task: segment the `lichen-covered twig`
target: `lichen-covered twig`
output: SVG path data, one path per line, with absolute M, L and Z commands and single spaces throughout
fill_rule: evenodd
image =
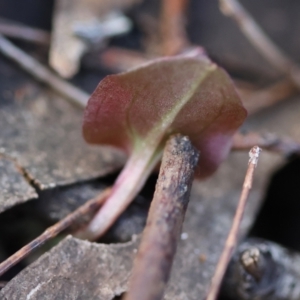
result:
M 82 217 L 91 213 L 95 212 L 106 199 L 110 193 L 110 189 L 107 189 L 95 198 L 90 200 L 81 206 L 73 212 L 60 221 L 54 225 L 50 227 L 45 231 L 38 237 L 22 248 L 14 254 L 0 264 L 0 276 L 27 256 L 50 239 L 53 238 L 68 227 L 73 224 Z
M 300 69 L 295 62 L 294 62 L 281 51 L 271 40 L 264 32 L 260 26 L 256 22 L 253 18 L 237 0 L 219 0 L 221 11 L 226 15 L 230 17 L 236 21 L 241 30 L 244 34 L 260 53 L 278 70 L 282 73 L 288 76 L 297 87 L 300 88 Z
M 71 101 L 77 105 L 81 107 L 85 107 L 89 96 L 88 94 L 78 88 L 63 80 L 48 69 L 32 57 L 14 45 L 8 40 L 0 34 L 0 51 L 2 54 L 16 62 L 19 66 L 32 75 L 38 80 L 48 85 Z
M 237 242 L 239 229 L 245 209 L 249 193 L 252 186 L 253 175 L 258 161 L 260 149 L 257 145 L 251 149 L 249 153 L 249 158 L 250 156 L 248 167 L 245 178 L 241 195 L 239 201 L 231 228 L 229 233 L 222 253 L 216 268 L 208 294 L 206 300 L 215 300 L 219 291 L 223 277 L 232 254 Z
M 177 135 L 170 138 L 167 143 L 164 152 L 162 162 L 154 196 L 150 209 L 146 227 L 144 231 L 141 243 L 134 265 L 133 273 L 128 292 L 125 298 L 127 300 L 155 300 L 162 299 L 165 286 L 169 277 L 173 259 L 176 251 L 177 240 L 180 233 L 185 213 L 189 199 L 191 186 L 196 165 L 198 161 L 199 153 L 192 145 L 187 137 Z

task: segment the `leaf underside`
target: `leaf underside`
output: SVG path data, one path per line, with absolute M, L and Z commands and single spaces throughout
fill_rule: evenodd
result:
M 194 146 L 202 152 L 196 174 L 199 178 L 210 175 L 226 157 L 230 149 L 231 143 L 231 137 L 235 131 L 244 121 L 246 113 L 231 81 L 225 71 L 214 64 L 205 56 L 198 53 L 192 55 L 183 55 L 165 58 L 157 59 L 139 68 L 124 73 L 108 76 L 101 81 L 89 100 L 84 116 L 83 133 L 87 142 L 97 144 L 109 144 L 121 148 L 128 153 L 136 152 L 145 147 L 151 147 L 162 148 L 165 141 L 171 134 L 179 133 L 189 136 Z

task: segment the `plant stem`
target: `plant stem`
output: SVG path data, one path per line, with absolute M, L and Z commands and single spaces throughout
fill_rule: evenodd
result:
M 104 234 L 130 203 L 135 196 L 136 196 L 143 186 L 149 175 L 151 173 L 161 157 L 161 150 L 158 150 L 157 144 L 153 145 L 142 146 L 139 150 L 133 151 L 130 157 L 116 181 L 112 189 L 112 193 L 95 217 L 85 230 L 79 234 L 79 237 L 91 240 L 95 240 Z

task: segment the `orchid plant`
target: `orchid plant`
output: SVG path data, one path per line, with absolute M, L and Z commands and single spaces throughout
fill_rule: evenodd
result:
M 109 75 L 101 81 L 92 95 L 85 110 L 83 125 L 83 134 L 86 142 L 96 144 L 108 144 L 124 150 L 129 156 L 128 160 L 113 186 L 111 194 L 87 228 L 89 239 L 95 239 L 104 234 L 123 211 L 127 207 L 143 186 L 148 177 L 160 160 L 165 143 L 170 135 L 178 133 L 189 136 L 193 144 L 201 153 L 199 163 L 196 170 L 196 177 L 204 178 L 212 174 L 229 153 L 231 145 L 231 138 L 235 131 L 243 122 L 246 116 L 246 112 L 236 92 L 233 84 L 226 72 L 215 64 L 200 50 L 176 56 L 157 59 L 133 70 L 115 75 Z

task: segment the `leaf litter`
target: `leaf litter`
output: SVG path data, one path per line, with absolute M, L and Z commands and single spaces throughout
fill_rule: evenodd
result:
M 267 164 L 267 172 L 263 175 L 267 175 L 270 174 L 271 170 L 272 170 L 282 163 L 282 159 L 280 159 L 276 156 L 267 154 L 265 157 L 268 163 Z M 291 122 L 284 122 L 284 130 L 282 127 L 283 134 L 290 133 L 291 136 L 297 138 L 297 130 L 293 124 L 287 124 Z M 274 131 L 274 128 L 279 127 L 278 123 L 281 123 L 279 118 L 275 118 L 271 120 L 273 121 L 269 120 L 274 116 L 272 114 L 266 115 L 271 117 L 269 119 L 267 116 L 267 120 L 263 119 L 264 125 L 267 125 L 267 127 L 271 127 Z M 248 215 L 245 221 L 246 225 L 242 225 L 242 233 L 249 224 L 247 226 L 247 222 L 251 223 L 251 220 L 250 220 L 253 216 L 254 211 L 257 209 L 257 203 L 255 204 L 250 205 L 250 212 L 251 211 Z M 289 120 L 289 115 L 294 116 L 296 116 L 299 111 L 299 110 L 295 104 L 294 102 L 292 105 L 288 105 L 289 107 L 293 107 L 292 111 L 290 111 L 290 114 L 284 114 L 280 116 L 284 117 L 288 118 L 283 120 Z M 251 128 L 259 128 L 259 123 L 254 122 L 250 120 L 246 126 L 246 127 Z M 204 196 L 209 194 L 210 193 L 216 193 L 216 191 L 212 186 L 206 190 L 204 188 Z M 263 190 L 261 189 L 256 190 L 255 188 L 254 193 L 258 191 L 258 195 Z M 220 187 L 223 187 L 224 183 L 225 182 L 220 181 L 219 183 Z M 231 179 L 234 178 L 236 179 L 234 175 L 237 175 L 233 173 L 228 173 L 232 175 Z M 266 181 L 266 177 L 261 177 L 262 181 Z M 277 114 L 278 117 L 278 110 L 275 109 L 275 115 Z M 235 163 L 231 161 L 232 165 L 238 168 L 235 164 Z M 225 172 L 223 176 L 227 177 L 229 175 Z M 238 154 L 232 154 L 231 157 L 237 155 L 238 158 Z M 215 243 L 217 244 L 219 240 L 215 239 Z M 218 201 L 215 201 L 214 204 L 218 205 Z M 286 126 L 288 126 L 291 125 L 291 127 L 286 128 Z M 220 192 L 219 196 L 224 193 Z M 189 257 L 187 254 L 186 258 L 189 259 Z M 226 211 L 227 207 L 223 209 Z M 187 233 L 190 238 L 191 235 Z M 221 220 L 216 220 L 216 222 L 220 221 Z M 182 275 L 181 280 L 184 278 Z M 202 281 L 200 280 L 199 279 L 198 283 Z M 295 129 L 291 129 L 292 126 Z M 201 257 L 206 254 L 201 254 L 202 255 Z M 259 196 L 256 200 L 258 201 Z M 222 216 L 223 211 L 220 215 Z M 240 162 L 242 165 L 242 160 Z M 206 257 L 209 259 L 209 256 Z M 214 176 L 217 176 L 218 172 L 217 174 Z M 258 196 L 256 193 L 256 197 Z M 199 252 L 198 250 L 195 252 Z M 209 253 L 213 254 L 213 252 Z M 178 282 L 180 283 L 180 279 Z M 274 121 L 275 123 L 271 122 Z M 194 185 L 197 186 L 197 184 Z M 182 294 L 179 295 L 182 296 Z M 273 112 L 274 114 L 274 109 Z M 175 264 L 176 266 L 176 261 Z M 224 177 L 223 180 L 224 181 Z

